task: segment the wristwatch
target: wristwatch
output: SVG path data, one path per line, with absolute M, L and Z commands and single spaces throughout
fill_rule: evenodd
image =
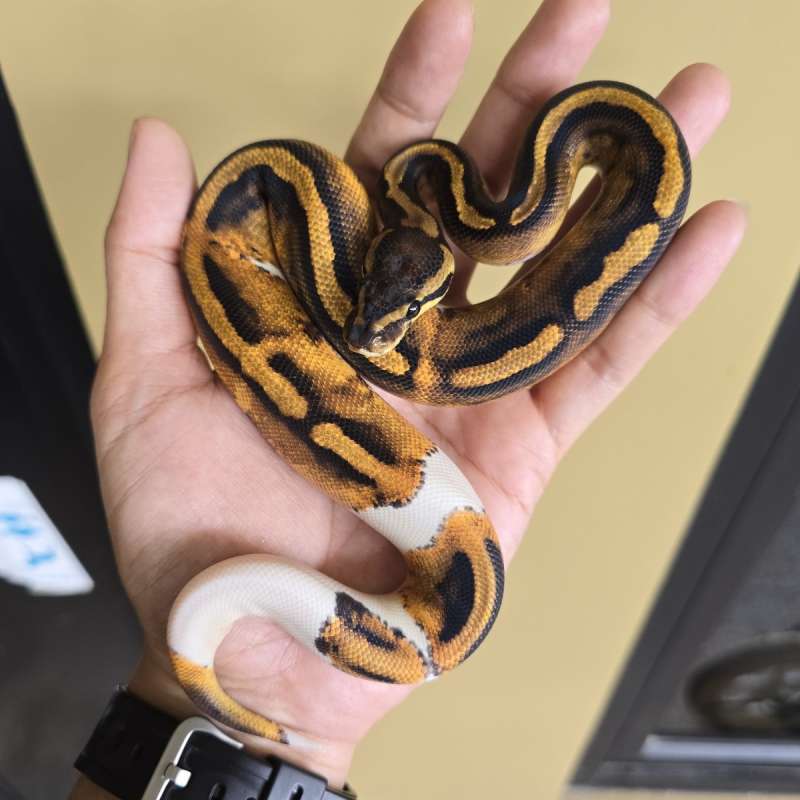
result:
M 329 788 L 324 778 L 273 756 L 257 758 L 244 752 L 243 745 L 230 737 L 203 717 L 191 717 L 181 722 L 146 703 L 122 687 L 118 687 L 74 766 L 94 783 L 122 800 L 279 800 L 333 800 L 340 798 L 355 800 L 355 794 L 347 787 L 340 791 Z

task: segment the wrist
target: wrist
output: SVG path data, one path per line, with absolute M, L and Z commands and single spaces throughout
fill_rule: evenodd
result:
M 230 737 L 242 743 L 246 751 L 255 756 L 274 755 L 290 763 L 325 777 L 330 787 L 340 790 L 346 783 L 354 752 L 355 743 L 319 740 L 315 749 L 302 750 L 248 735 L 222 725 L 213 721 Z M 185 694 L 175 678 L 169 660 L 146 652 L 138 663 L 127 684 L 128 690 L 143 701 L 180 721 L 201 713 Z
M 259 742 L 236 741 L 217 725 L 195 713 L 180 721 L 123 687 L 118 687 L 74 764 L 81 774 L 70 795 L 71 800 L 134 800 L 145 797 L 155 800 L 168 787 L 178 787 L 178 795 L 198 800 L 229 788 L 236 797 L 267 797 L 284 800 L 291 789 L 330 800 L 334 798 L 355 798 L 353 791 L 345 784 L 337 787 L 334 778 L 320 770 L 321 759 L 283 757 L 276 748 L 261 747 Z M 291 756 L 302 755 L 300 750 L 291 750 Z

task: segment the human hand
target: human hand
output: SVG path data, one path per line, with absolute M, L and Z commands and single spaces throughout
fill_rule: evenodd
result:
M 271 451 L 210 372 L 195 344 L 195 333 L 182 293 L 177 265 L 182 223 L 195 187 L 190 155 L 176 134 L 162 122 L 143 119 L 133 130 L 128 168 L 107 237 L 108 321 L 92 406 L 103 494 L 122 578 L 145 630 L 145 652 L 129 686 L 139 695 L 181 717 L 195 712 L 172 675 L 165 644 L 166 617 L 177 593 L 191 577 L 209 565 L 235 555 L 266 552 L 299 560 L 360 590 L 378 593 L 396 588 L 405 573 L 400 554 L 367 527 L 301 479 Z M 506 563 L 516 549 L 537 500 L 562 455 L 703 296 L 735 250 L 746 223 L 737 205 L 720 201 L 704 208 L 683 226 L 659 264 L 602 336 L 579 357 L 537 387 L 478 407 L 429 408 L 393 401 L 405 416 L 453 457 L 480 495 L 500 537 Z M 245 619 L 217 652 L 216 670 L 224 687 L 244 705 L 303 733 L 320 744 L 314 752 L 282 752 L 283 746 L 242 737 L 254 748 L 276 752 L 341 784 L 356 744 L 373 723 L 410 692 L 409 688 L 368 682 L 334 670 L 268 622 Z M 511 170 L 510 159 L 523 132 L 541 102 L 572 82 L 602 33 L 609 12 L 604 0 L 546 0 L 505 60 L 462 139 L 494 190 L 502 192 Z M 407 142 L 431 136 L 458 81 L 469 48 L 472 24 L 466 0 L 427 0 L 414 13 L 390 56 L 386 70 L 348 149 L 347 159 L 369 186 L 387 157 Z M 713 67 L 698 65 L 682 71 L 660 97 L 676 119 L 694 152 L 706 141 L 727 110 L 728 84 Z M 462 299 L 473 267 L 461 258 L 453 295 Z

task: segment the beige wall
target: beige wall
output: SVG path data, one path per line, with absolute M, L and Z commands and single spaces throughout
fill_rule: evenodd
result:
M 621 401 L 590 431 L 560 469 L 513 567 L 505 606 L 495 633 L 478 655 L 455 674 L 423 689 L 376 728 L 359 752 L 352 778 L 364 798 L 448 797 L 469 799 L 502 796 L 554 799 L 592 725 L 661 579 L 786 298 L 800 262 L 800 230 L 796 194 L 800 175 L 797 31 L 800 27 L 800 5 L 789 0 L 755 3 L 750 0 L 617 0 L 609 33 L 581 77 L 626 79 L 654 93 L 680 66 L 698 59 L 718 63 L 734 83 L 734 109 L 719 135 L 696 162 L 693 207 L 721 195 L 749 201 L 753 224 L 741 252 L 709 301 L 656 358 Z M 210 0 L 28 0 L 5 5 L 0 40 L 3 65 L 93 341 L 100 342 L 104 297 L 100 239 L 123 165 L 129 123 L 138 114 L 162 115 L 187 137 L 202 175 L 227 151 L 250 140 L 287 135 L 311 139 L 341 152 L 389 47 L 413 3 L 342 0 L 335 2 L 214 2 Z M 503 52 L 537 4 L 520 0 L 478 0 L 475 49 L 460 91 L 440 132 L 457 138 Z

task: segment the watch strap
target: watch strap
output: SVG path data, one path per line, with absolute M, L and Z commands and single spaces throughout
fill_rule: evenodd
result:
M 117 687 L 88 741 L 74 763 L 75 768 L 99 786 L 122 800 L 139 800 L 143 795 L 152 774 L 177 726 L 177 722 L 170 716 L 130 694 L 121 687 Z
M 273 756 L 257 758 L 244 752 L 243 747 L 203 718 L 191 718 L 181 723 L 118 686 L 91 737 L 74 763 L 75 767 L 94 783 L 122 800 L 238 800 L 333 800 L 337 798 L 355 799 L 355 795 L 348 790 L 338 791 L 328 788 L 325 779 Z

